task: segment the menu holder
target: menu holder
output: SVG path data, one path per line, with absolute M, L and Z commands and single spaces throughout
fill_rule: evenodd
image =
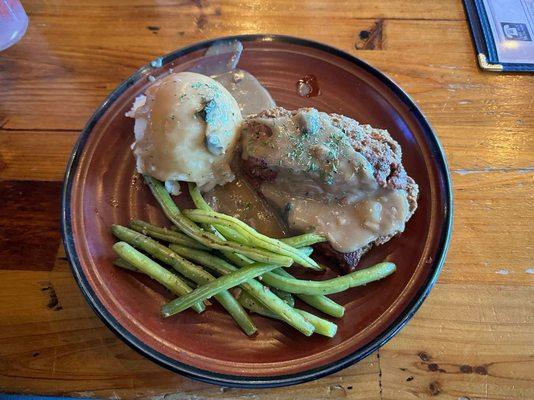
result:
M 495 72 L 509 71 L 522 72 L 534 72 L 534 0 L 463 0 L 477 53 L 478 63 L 482 69 Z

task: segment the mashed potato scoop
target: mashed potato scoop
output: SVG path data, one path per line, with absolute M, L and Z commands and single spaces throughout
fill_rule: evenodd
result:
M 238 137 L 242 118 L 239 106 L 231 94 L 220 84 L 207 76 L 190 72 L 180 72 L 171 74 L 155 82 L 143 95 L 136 98 L 132 108 L 126 115 L 135 119 L 134 131 L 136 140 L 132 146 L 136 161 L 137 171 L 165 182 L 168 190 L 174 194 L 179 194 L 177 181 L 195 182 L 203 191 L 209 190 L 216 185 L 222 185 L 233 180 L 234 176 L 229 166 Z

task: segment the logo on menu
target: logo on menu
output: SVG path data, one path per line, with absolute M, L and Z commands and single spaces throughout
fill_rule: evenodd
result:
M 531 37 L 526 24 L 521 23 L 517 23 L 501 22 L 502 29 L 506 40 L 532 41 Z

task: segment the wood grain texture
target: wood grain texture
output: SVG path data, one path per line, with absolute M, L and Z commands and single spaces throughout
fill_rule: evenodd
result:
M 54 131 L 44 130 L 26 131 L 28 130 L 15 131 L 0 128 L 0 179 L 11 180 L 25 180 L 58 181 L 63 179 L 67 160 L 78 137 L 78 131 L 70 131 L 58 130 Z
M 534 306 L 532 302 L 534 291 L 533 286 L 518 286 L 452 283 L 438 285 L 415 319 L 404 329 L 400 335 L 381 351 L 382 384 L 384 388 L 383 399 L 407 399 L 432 397 L 439 395 L 439 399 L 458 399 L 464 397 L 472 399 L 529 399 L 534 397 L 534 353 L 532 341 Z
M 31 20 L 28 32 L 20 43 L 0 54 L 0 241 L 11 244 L 0 248 L 0 391 L 106 398 L 199 399 L 427 399 L 534 399 L 534 236 L 532 227 L 534 182 L 534 81 L 530 75 L 480 73 L 460 0 L 400 1 L 356 1 L 211 0 L 87 2 L 65 0 L 52 2 L 24 1 Z M 291 34 L 334 45 L 378 67 L 394 79 L 416 100 L 435 128 L 444 147 L 452 172 L 455 201 L 455 220 L 451 249 L 438 284 L 416 316 L 388 345 L 359 364 L 327 378 L 294 387 L 259 391 L 222 388 L 195 382 L 169 372 L 142 358 L 116 338 L 87 306 L 72 277 L 59 242 L 59 188 L 68 154 L 86 120 L 112 89 L 142 65 L 160 55 L 196 41 L 230 34 L 259 33 Z
M 528 272 L 533 267 L 534 239 L 532 232 L 532 220 L 527 204 L 534 204 L 534 170 L 516 170 L 514 171 L 473 171 L 453 172 L 454 196 L 456 207 L 452 241 L 447 260 L 440 278 L 440 283 L 470 283 L 474 284 L 534 286 L 534 274 Z
M 0 226 L 0 269 L 43 270 L 50 270 L 54 267 L 55 258 L 60 239 L 58 228 L 60 207 L 60 182 L 20 181 L 0 181 L 0 218 L 2 222 Z

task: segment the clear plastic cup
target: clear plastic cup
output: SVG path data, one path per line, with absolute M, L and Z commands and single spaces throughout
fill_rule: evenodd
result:
M 28 17 L 22 5 L 19 0 L 0 0 L 0 52 L 14 44 L 22 38 L 26 31 L 28 24 Z

